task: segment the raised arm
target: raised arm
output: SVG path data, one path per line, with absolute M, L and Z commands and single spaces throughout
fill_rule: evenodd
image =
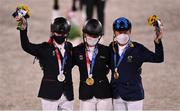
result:
M 22 28 L 20 31 L 20 37 L 21 45 L 23 49 L 23 50 L 30 54 L 34 56 L 40 57 L 40 52 L 42 48 L 42 44 L 34 44 L 29 41 L 27 34 L 27 26 L 26 28 L 27 24 L 27 22 L 23 17 L 23 25 L 25 25 L 24 31 Z
M 161 40 L 163 36 L 164 30 L 163 25 L 161 24 L 160 28 L 160 32 L 156 27 L 155 30 L 155 37 L 154 41 L 155 45 L 155 52 L 149 51 L 147 48 L 143 47 L 142 48 L 142 56 L 143 56 L 142 58 L 143 62 L 163 62 L 164 60 L 164 54 L 162 42 Z

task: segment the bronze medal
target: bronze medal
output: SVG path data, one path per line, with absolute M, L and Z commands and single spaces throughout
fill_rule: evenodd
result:
M 94 79 L 92 77 L 88 77 L 86 80 L 86 84 L 90 86 L 92 86 L 94 83 Z
M 120 76 L 118 72 L 114 72 L 114 77 L 115 79 L 119 79 L 119 75 Z

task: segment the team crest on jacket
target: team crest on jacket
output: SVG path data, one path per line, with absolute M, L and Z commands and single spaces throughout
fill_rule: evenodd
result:
M 101 55 L 100 54 L 100 58 L 105 59 L 106 59 L 106 57 Z
M 132 62 L 133 56 L 128 56 L 127 58 L 127 62 Z
M 54 57 L 55 55 L 55 51 L 53 49 L 52 54 Z
M 131 41 L 129 45 L 132 49 L 134 46 L 134 45 Z

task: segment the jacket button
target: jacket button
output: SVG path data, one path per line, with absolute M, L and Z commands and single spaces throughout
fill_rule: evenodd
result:
M 97 81 L 100 83 L 101 83 L 104 81 L 102 80 Z
M 126 85 L 129 86 L 130 85 L 129 82 L 126 82 Z

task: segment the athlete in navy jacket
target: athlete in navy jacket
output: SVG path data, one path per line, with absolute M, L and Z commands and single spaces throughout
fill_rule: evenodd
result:
M 157 29 L 154 31 L 156 32 L 156 36 L 154 41 L 155 45 L 155 52 L 153 52 L 149 50 L 141 44 L 136 42 L 131 41 L 130 37 L 131 35 L 131 24 L 129 20 L 123 17 L 120 17 L 114 21 L 113 26 L 114 36 L 115 36 L 113 41 L 110 45 L 109 47 L 111 55 L 111 63 L 112 77 L 111 81 L 113 93 L 113 102 L 114 110 L 127 110 L 125 111 L 134 110 L 142 110 L 143 108 L 144 91 L 141 78 L 141 67 L 144 62 L 148 62 L 157 63 L 163 62 L 164 59 L 163 48 L 161 40 L 163 32 L 162 27 L 162 25 L 159 33 Z

